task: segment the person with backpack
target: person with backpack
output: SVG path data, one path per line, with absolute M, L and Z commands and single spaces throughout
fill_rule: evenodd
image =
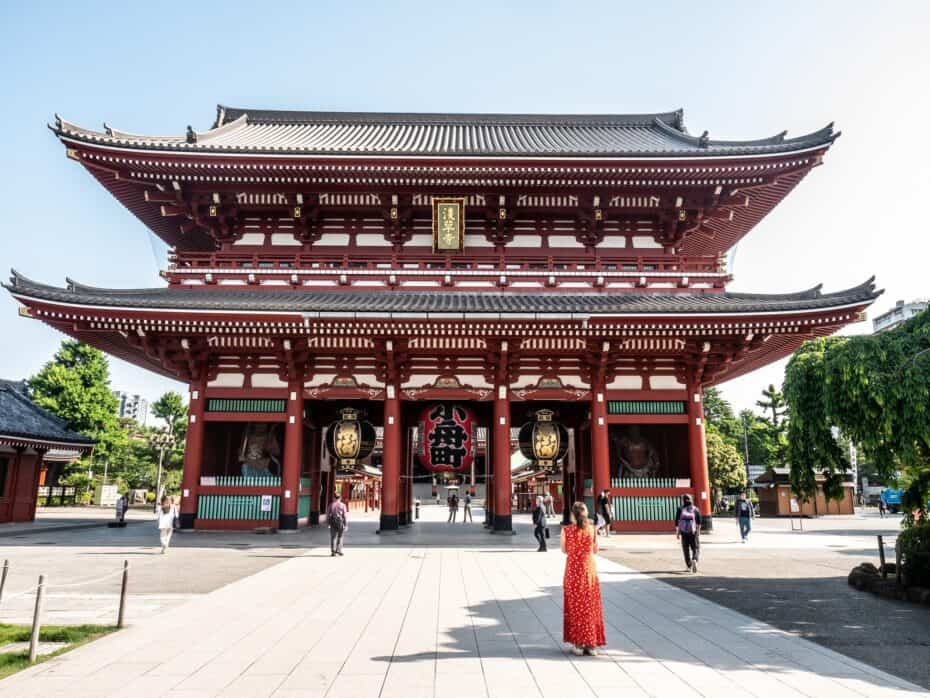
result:
M 700 549 L 699 534 L 701 523 L 701 515 L 699 511 L 694 505 L 690 494 L 684 494 L 682 498 L 682 506 L 678 507 L 675 520 L 676 532 L 676 538 L 680 540 L 687 569 L 693 573 L 697 573 L 697 567 Z
M 331 556 L 344 556 L 342 551 L 344 535 L 347 528 L 347 507 L 341 500 L 341 494 L 335 493 L 334 498 L 327 511 L 327 522 L 330 531 L 331 547 Z
M 745 492 L 740 492 L 739 498 L 736 502 L 735 509 L 735 514 L 738 522 L 742 543 L 746 543 L 751 529 L 751 521 L 755 514 L 752 504 L 747 500 Z

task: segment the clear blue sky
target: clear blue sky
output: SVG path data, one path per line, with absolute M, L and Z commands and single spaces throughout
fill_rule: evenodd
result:
M 763 137 L 787 129 L 795 135 L 835 121 L 844 134 L 825 161 L 738 249 L 733 290 L 789 292 L 823 282 L 827 290 L 855 285 L 874 273 L 887 292 L 872 310 L 879 313 L 897 299 L 928 295 L 930 152 L 927 137 L 930 3 L 818 2 L 593 3 L 487 2 L 453 3 L 248 2 L 44 3 L 0 2 L 0 156 L 3 168 L 0 267 L 13 267 L 38 280 L 59 284 L 68 276 L 92 285 L 126 287 L 160 284 L 149 232 L 78 166 L 65 159 L 62 147 L 45 127 L 55 112 L 81 125 L 99 127 L 104 120 L 122 130 L 158 134 L 208 128 L 218 103 L 245 107 L 399 111 L 638 112 L 684 108 L 690 131 L 722 138 Z M 41 323 L 17 318 L 16 305 L 5 292 L 0 301 L 0 377 L 17 378 L 33 374 L 51 356 L 62 337 Z M 152 397 L 179 385 L 113 359 L 113 386 Z M 763 384 L 782 381 L 780 364 L 722 386 L 737 407 L 750 406 Z

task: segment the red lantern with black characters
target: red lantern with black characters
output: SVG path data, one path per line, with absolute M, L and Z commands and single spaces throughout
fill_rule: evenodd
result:
M 419 420 L 418 457 L 423 467 L 432 472 L 461 472 L 469 470 L 473 462 L 476 448 L 475 419 L 472 410 L 464 405 L 453 403 L 437 403 L 428 407 L 421 412 Z

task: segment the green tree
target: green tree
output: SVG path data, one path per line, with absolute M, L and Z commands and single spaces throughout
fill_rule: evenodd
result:
M 766 413 L 771 412 L 770 422 L 774 429 L 778 429 L 780 425 L 780 421 L 786 409 L 786 405 L 782 391 L 777 391 L 773 384 L 770 384 L 768 388 L 762 390 L 763 399 L 758 400 L 755 404 L 759 407 Z M 769 415 L 766 415 L 767 420 Z
M 823 485 L 825 498 L 838 499 L 843 496 L 843 477 L 850 467 L 845 454 L 830 431 L 833 424 L 827 408 L 826 391 L 826 355 L 828 350 L 835 349 L 847 340 L 840 338 L 818 338 L 804 343 L 788 362 L 784 386 L 784 394 L 791 411 L 787 434 L 788 442 L 787 454 L 790 465 L 790 480 L 793 491 L 805 502 L 817 496 L 817 473 L 821 471 L 826 479 Z
M 703 402 L 704 417 L 706 423 L 715 427 L 721 436 L 738 448 L 742 449 L 743 428 L 739 419 L 735 416 L 731 404 L 721 396 L 718 388 L 709 388 L 704 391 Z
M 903 504 L 904 510 L 917 514 L 917 521 L 928 523 L 926 504 L 930 493 L 930 311 L 926 311 L 889 332 L 845 339 L 820 339 L 805 343 L 789 363 L 785 386 L 785 395 L 792 417 L 789 427 L 789 450 L 792 460 L 792 474 L 798 468 L 799 487 L 809 483 L 814 465 L 821 461 L 834 486 L 837 472 L 845 466 L 844 453 L 828 427 L 834 425 L 859 447 L 861 456 L 873 465 L 879 478 L 886 482 L 900 481 L 906 488 Z M 915 518 L 905 517 L 905 523 L 912 524 Z
M 169 432 L 172 436 L 173 440 L 171 449 L 166 451 L 164 465 L 166 477 L 175 469 L 180 469 L 183 465 L 183 458 L 188 419 L 188 409 L 183 400 L 182 396 L 176 392 L 170 391 L 163 394 L 153 405 L 153 413 L 167 423 Z M 156 462 L 158 458 L 156 449 L 155 454 Z
M 73 429 L 97 440 L 95 455 L 96 460 L 109 459 L 126 444 L 125 431 L 121 429 L 116 413 L 119 402 L 110 390 L 108 362 L 104 354 L 96 349 L 75 340 L 65 340 L 54 357 L 34 376 L 28 380 L 31 398 L 38 404 L 69 423 Z
M 705 432 L 708 468 L 714 502 L 719 499 L 719 494 L 726 489 L 744 487 L 747 481 L 745 467 L 739 451 L 721 435 L 717 428 L 712 425 L 708 425 Z
M 775 431 L 769 421 L 761 417 L 750 410 L 741 410 L 739 418 L 746 432 L 746 445 L 741 440 L 740 449 L 742 454 L 748 444 L 749 463 L 756 465 L 776 466 L 784 464 L 785 460 L 784 453 L 786 442 L 784 435 Z
M 155 416 L 164 420 L 173 434 L 183 433 L 186 424 L 187 408 L 181 395 L 176 392 L 168 391 L 152 404 L 152 411 Z

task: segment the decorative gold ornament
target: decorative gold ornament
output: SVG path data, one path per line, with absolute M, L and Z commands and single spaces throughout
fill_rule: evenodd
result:
M 465 228 L 465 197 L 436 197 L 432 199 L 433 219 L 433 251 L 456 252 L 463 249 Z

